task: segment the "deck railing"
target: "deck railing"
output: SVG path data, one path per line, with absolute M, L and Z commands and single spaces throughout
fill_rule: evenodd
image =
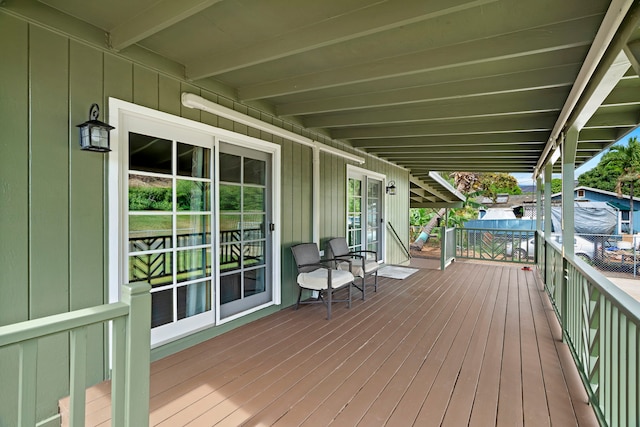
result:
M 491 261 L 528 263 L 534 263 L 535 248 L 535 244 L 533 240 L 535 232 L 530 230 L 515 230 L 472 228 L 455 228 L 455 256 L 459 258 L 477 259 Z
M 595 412 L 602 426 L 640 426 L 640 303 L 621 290 L 599 272 L 580 259 L 573 260 L 562 256 L 561 248 L 557 244 L 544 240 L 543 234 L 538 234 L 538 267 L 544 275 L 546 290 L 550 297 L 558 318 L 562 326 L 564 339 L 570 348 Z
M 0 348 L 15 345 L 19 347 L 18 416 L 18 427 L 33 427 L 36 423 L 36 415 L 38 340 L 54 334 L 66 332 L 70 333 L 70 403 L 69 426 L 84 426 L 87 355 L 87 331 L 89 326 L 111 322 L 112 338 L 112 426 L 147 426 L 149 421 L 150 308 L 150 287 L 147 283 L 128 284 L 122 287 L 122 301 L 31 320 L 0 327 Z M 45 357 L 56 357 L 49 354 Z

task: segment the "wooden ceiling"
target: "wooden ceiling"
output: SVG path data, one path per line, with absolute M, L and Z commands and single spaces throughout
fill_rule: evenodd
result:
M 406 168 L 418 180 L 428 179 L 431 171 L 483 171 L 532 172 L 544 165 L 563 132 L 572 127 L 580 128 L 576 167 L 635 129 L 640 120 L 638 1 L 580 0 L 315 0 L 121 0 L 99 1 L 73 0 L 8 0 L 0 7 L 32 18 L 57 16 L 56 22 L 79 22 L 103 33 L 106 46 L 123 54 L 140 52 L 174 62 L 187 79 L 249 105 L 261 105 L 283 118 Z

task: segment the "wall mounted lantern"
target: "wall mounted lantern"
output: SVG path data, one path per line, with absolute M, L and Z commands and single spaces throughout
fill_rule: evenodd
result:
M 91 105 L 89 112 L 89 120 L 77 126 L 80 130 L 80 145 L 82 150 L 86 150 L 100 152 L 107 152 L 111 151 L 110 146 L 110 131 L 116 128 L 98 120 L 99 114 L 99 106 L 95 103 Z
M 396 190 L 395 181 L 391 180 L 393 181 L 389 181 L 388 185 L 386 187 L 386 193 L 389 195 L 396 195 Z

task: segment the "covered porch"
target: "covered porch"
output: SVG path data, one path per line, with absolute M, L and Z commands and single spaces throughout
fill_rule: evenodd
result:
M 298 310 L 286 309 L 151 364 L 150 425 L 167 426 L 256 425 L 329 425 L 449 426 L 534 425 L 590 426 L 598 424 L 569 351 L 537 270 L 525 270 L 521 265 L 460 261 L 440 272 L 438 261 L 414 258 L 411 266 L 419 270 L 404 280 L 380 277 L 379 290 L 364 302 L 356 298 L 351 309 L 337 304 L 331 322 L 327 322 L 321 306 L 304 306 Z M 110 384 L 103 383 L 87 391 L 86 425 L 110 425 Z M 62 402 L 63 426 L 69 421 Z

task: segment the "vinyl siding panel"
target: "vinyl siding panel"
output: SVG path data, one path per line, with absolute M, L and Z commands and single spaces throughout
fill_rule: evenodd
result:
M 0 13 L 0 51 L 4 60 L 0 68 L 0 141 L 0 233 L 3 242 L 0 246 L 0 259 L 2 263 L 0 270 L 0 326 L 28 319 L 29 314 L 29 238 L 29 149 L 28 126 L 29 120 L 28 89 L 28 58 L 29 28 L 27 24 Z M 14 346 L 0 350 L 0 426 L 18 425 L 15 410 L 18 404 L 17 396 L 18 378 L 16 370 L 10 368 L 18 364 L 18 349 Z
M 88 107 L 94 102 L 103 98 L 103 54 L 82 44 L 72 41 L 69 47 L 69 123 L 68 136 L 70 167 L 69 186 L 69 309 L 73 310 L 106 303 L 105 274 L 98 274 L 106 269 L 106 242 L 104 231 L 107 218 L 103 207 L 106 196 L 105 185 L 99 185 L 105 181 L 106 157 L 93 155 L 77 149 L 79 131 L 76 125 L 88 119 Z M 88 328 L 88 381 L 92 383 L 100 381 L 104 375 L 106 359 L 104 352 L 106 336 L 102 324 Z M 102 103 L 100 118 L 104 121 L 106 111 Z
M 30 228 L 30 295 L 29 310 L 31 319 L 69 310 L 69 164 L 69 85 L 69 40 L 32 25 L 30 29 L 30 87 L 31 95 L 30 110 L 31 118 L 30 208 L 29 212 Z M 68 388 L 68 357 L 45 357 L 51 354 L 66 354 L 68 346 L 67 336 L 43 338 L 39 344 L 38 372 L 48 374 L 38 376 L 37 419 L 46 418 L 50 413 L 47 403 L 47 397 L 52 395 L 63 396 Z
M 27 236 L 29 231 L 29 145 L 28 128 L 29 124 L 28 47 L 28 25 L 0 13 L 0 51 L 3 57 L 3 63 L 0 69 L 0 153 L 0 171 L 1 175 L 0 196 L 0 234 L 4 243 L 0 245 L 0 258 L 2 265 L 0 272 L 0 325 L 4 325 L 28 319 L 29 288 L 25 285 L 29 279 L 29 249 Z
M 297 297 L 296 273 L 290 249 L 291 245 L 312 240 L 312 187 L 313 154 L 311 148 L 212 114 L 181 106 L 181 92 L 195 93 L 233 109 L 332 146 L 340 145 L 320 135 L 313 135 L 256 108 L 243 105 L 182 80 L 173 73 L 160 71 L 157 63 L 149 67 L 0 12 L 0 49 L 3 53 L 3 65 L 0 69 L 0 193 L 0 231 L 6 244 L 0 245 L 0 321 L 2 325 L 101 304 L 107 301 L 108 234 L 107 223 L 107 156 L 79 150 L 77 125 L 87 120 L 90 105 L 95 102 L 101 106 L 101 120 L 108 121 L 108 98 L 113 97 L 278 144 L 282 147 L 281 206 L 281 273 L 282 305 L 263 310 L 224 325 L 206 330 L 154 350 L 152 358 L 159 358 L 294 304 Z M 320 235 L 322 251 L 328 238 L 345 235 L 346 159 L 322 152 L 320 156 Z M 38 419 L 43 420 L 57 413 L 56 400 L 68 393 L 68 339 L 65 335 L 44 339 L 40 346 L 39 371 Z M 15 392 L 18 378 L 6 366 L 17 366 L 17 353 L 14 348 L 0 351 L 3 365 L 0 395 L 9 397 L 0 399 L 0 426 L 15 425 Z M 89 330 L 88 381 L 91 385 L 108 375 L 107 338 L 102 326 Z M 366 167 L 395 179 L 400 194 L 406 189 L 407 172 L 367 156 Z M 408 222 L 408 197 L 395 196 L 393 216 L 398 215 L 397 223 Z M 388 238 L 388 262 L 402 262 Z

